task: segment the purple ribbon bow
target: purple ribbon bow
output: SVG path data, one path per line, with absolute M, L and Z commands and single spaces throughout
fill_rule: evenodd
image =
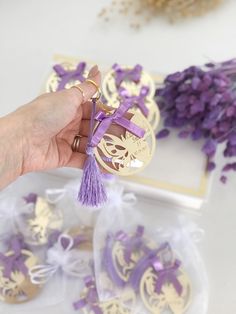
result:
M 155 270 L 156 271 L 158 276 L 155 287 L 155 291 L 159 294 L 160 294 L 163 286 L 166 282 L 171 283 L 172 283 L 175 289 L 179 296 L 182 294 L 183 288 L 176 275 L 176 273 L 179 268 L 181 264 L 182 263 L 178 260 L 175 260 L 174 264 L 170 266 L 166 267 L 162 268 L 164 269 L 156 268 L 155 262 L 156 264 L 156 261 L 154 260 L 152 265 Z
M 124 244 L 125 248 L 125 252 L 124 253 L 126 262 L 129 263 L 131 260 L 131 255 L 133 250 L 137 250 L 142 248 L 143 244 L 144 246 L 142 238 L 144 231 L 144 227 L 142 226 L 138 226 L 135 235 L 131 237 L 127 235 L 128 234 L 123 231 L 119 231 L 113 236 L 112 234 L 108 234 L 104 250 L 103 260 L 104 268 L 108 274 L 111 280 L 119 287 L 123 288 L 126 284 L 126 282 L 121 278 L 117 272 L 116 267 L 115 269 L 112 253 L 112 247 L 114 244 L 114 240 L 116 241 L 120 241 Z
M 97 304 L 98 304 L 98 296 L 94 280 L 92 276 L 88 276 L 84 278 L 84 280 L 85 284 L 88 289 L 88 292 L 86 296 L 73 304 L 75 310 L 79 310 L 85 307 L 85 306 L 89 306 L 92 311 L 96 314 L 102 314 L 102 312 L 100 308 Z
M 125 80 L 133 81 L 133 82 L 137 83 L 140 81 L 142 70 L 142 66 L 138 64 L 133 68 L 131 69 L 122 69 L 122 67 L 117 64 L 114 64 L 113 67 L 112 67 L 115 72 L 115 80 L 117 88 L 119 88 L 122 82 Z
M 68 71 L 63 68 L 62 65 L 58 64 L 54 66 L 53 67 L 54 70 L 61 79 L 58 85 L 57 90 L 57 91 L 61 90 L 65 88 L 66 84 L 72 80 L 78 80 L 81 82 L 85 81 L 85 77 L 83 75 L 86 67 L 86 63 L 85 62 L 81 62 L 77 65 L 76 69 Z
M 145 117 L 147 117 L 149 113 L 149 110 L 146 105 L 145 101 L 150 89 L 149 88 L 148 86 L 142 86 L 140 90 L 140 91 L 139 95 L 135 96 L 129 94 L 129 93 L 125 88 L 121 87 L 120 87 L 118 91 L 120 96 L 123 98 L 128 99 L 132 102 L 133 106 L 137 105 Z
M 36 193 L 29 193 L 28 195 L 23 197 L 23 198 L 27 204 L 34 203 L 32 204 L 36 204 L 36 203 L 38 196 Z
M 10 251 L 14 252 L 13 253 L 12 255 L 8 256 L 7 256 L 0 252 L 0 263 L 2 263 L 4 267 L 3 276 L 7 278 L 10 278 L 12 272 L 16 270 L 20 271 L 22 273 L 26 276 L 28 273 L 28 269 L 25 264 L 25 259 L 21 252 L 25 247 L 25 246 L 22 239 L 18 237 L 14 237 L 11 241 L 10 247 Z
M 130 109 L 131 105 L 130 101 L 126 100 L 120 104 L 119 108 L 116 109 L 113 114 L 107 115 L 102 111 L 100 111 L 96 114 L 95 119 L 99 121 L 100 121 L 100 123 L 93 135 L 91 141 L 91 145 L 92 147 L 96 147 L 99 143 L 107 130 L 110 126 L 113 123 L 117 124 L 124 128 L 136 136 L 140 138 L 144 136 L 145 132 L 146 131 L 129 120 L 123 117 L 126 112 Z
M 166 249 L 169 245 L 166 241 L 159 248 L 152 250 L 147 251 L 145 255 L 139 260 L 131 274 L 129 280 L 130 284 L 131 284 L 135 291 L 138 291 L 141 279 L 144 273 L 147 269 L 147 268 L 155 266 L 155 270 L 159 270 L 163 269 L 163 266 L 160 260 L 157 255 L 158 254 L 162 251 Z
M 130 263 L 131 261 L 131 256 L 133 251 L 136 251 L 142 248 L 144 245 L 142 237 L 144 233 L 144 227 L 140 225 L 141 226 L 138 226 L 134 235 L 130 237 L 123 231 L 122 230 L 117 232 L 115 238 L 116 240 L 121 241 L 125 248 L 124 255 L 124 256 L 126 263 Z
M 51 247 L 57 242 L 59 238 L 62 233 L 61 231 L 57 230 L 55 230 L 49 235 L 48 246 Z M 80 245 L 81 244 L 86 242 L 90 240 L 89 239 L 86 235 L 80 234 L 73 238 L 73 248 Z M 69 239 L 65 237 L 62 237 L 61 240 L 61 246 L 62 246 L 64 250 L 66 250 L 69 244 Z

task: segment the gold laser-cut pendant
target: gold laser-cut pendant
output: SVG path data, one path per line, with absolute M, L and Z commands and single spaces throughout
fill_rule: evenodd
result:
M 77 226 L 79 227 L 74 227 L 69 230 L 68 234 L 74 238 L 77 236 L 81 236 L 84 237 L 85 241 L 81 242 L 80 244 L 75 247 L 79 249 L 79 250 L 92 251 L 93 249 L 93 228 L 88 226 Z
M 133 115 L 130 121 L 134 123 L 145 130 L 145 134 L 143 138 L 139 138 L 128 131 L 127 130 L 122 134 L 118 136 L 118 135 L 111 134 L 112 127 L 106 132 L 100 142 L 94 150 L 95 155 L 98 162 L 104 169 L 113 174 L 123 176 L 128 176 L 142 171 L 150 162 L 153 156 L 155 149 L 156 142 L 153 130 L 151 126 L 145 117 L 137 112 L 132 111 Z
M 140 284 L 140 295 L 144 305 L 150 313 L 157 314 L 171 313 L 172 314 L 181 314 L 185 313 L 189 306 L 191 302 L 191 289 L 190 280 L 186 273 L 181 269 L 178 270 L 176 275 L 178 280 L 183 288 L 181 295 L 178 294 L 175 288 L 171 282 L 165 282 L 159 295 L 155 290 L 155 286 L 158 276 L 153 268 L 149 267 L 145 272 L 142 277 Z
M 147 98 L 146 103 L 146 105 L 149 111 L 147 118 L 148 121 L 151 125 L 154 131 L 156 131 L 160 121 L 160 112 L 158 106 L 154 100 L 155 99 L 149 98 Z M 137 107 L 136 106 L 136 110 L 141 113 L 141 110 Z
M 53 71 L 50 75 L 46 83 L 46 92 L 53 92 L 57 91 L 58 86 L 61 80 L 61 79 L 55 71 L 53 69 Z M 67 71 L 72 71 L 76 69 L 78 63 L 74 63 L 70 62 L 67 61 L 59 64 Z M 66 90 L 67 89 L 69 89 L 73 86 L 77 84 L 81 83 L 81 81 L 77 79 L 76 80 L 72 79 L 65 85 Z M 88 73 L 89 72 L 85 70 L 84 73 L 85 77 L 87 77 Z
M 119 298 L 115 298 L 107 301 L 94 303 L 92 305 L 98 306 L 102 313 L 105 314 L 131 314 L 131 310 L 134 306 L 136 302 L 136 296 L 134 291 L 130 289 L 124 292 Z M 82 313 L 87 314 L 94 314 L 94 312 L 89 306 L 86 306 L 81 309 Z M 81 299 L 86 298 L 87 294 L 88 295 L 89 291 L 86 287 L 82 292 L 81 295 Z
M 15 270 L 11 272 L 10 278 L 3 277 L 3 267 L 0 266 L 0 300 L 7 303 L 13 304 L 17 304 L 27 302 L 34 298 L 40 293 L 41 287 L 33 284 L 30 280 L 29 276 L 24 274 L 19 271 Z M 21 253 L 25 259 L 24 264 L 29 269 L 37 264 L 38 260 L 33 254 L 33 253 L 27 250 L 22 250 Z M 14 255 L 14 252 L 10 251 L 4 255 L 9 256 Z
M 134 306 L 136 297 L 135 296 L 134 292 L 128 292 L 124 294 L 119 298 L 113 299 L 108 301 L 102 302 L 99 303 L 99 306 L 103 314 L 131 314 L 131 308 Z M 126 305 L 129 304 L 129 306 Z
M 53 205 L 48 203 L 44 198 L 38 197 L 35 205 L 34 212 L 34 216 L 28 219 L 27 222 L 28 235 L 26 238 L 27 242 L 33 245 L 42 245 L 47 243 L 50 233 L 54 230 L 61 230 L 63 223 L 63 217 L 62 213 L 59 209 L 55 209 Z
M 126 89 L 129 93 L 129 94 L 134 96 L 138 96 L 140 92 L 142 87 L 145 86 L 149 87 L 149 92 L 148 96 L 153 97 L 155 93 L 155 84 L 153 79 L 152 78 L 146 71 L 142 70 L 140 81 L 138 83 L 128 80 L 129 81 L 126 80 L 122 81 L 120 87 L 122 87 Z M 109 103 L 113 101 L 117 102 L 119 100 L 118 95 L 118 90 L 116 85 L 115 76 L 115 71 L 112 69 L 105 75 L 102 86 L 103 93 L 105 97 L 109 102 Z M 127 70 L 133 69 L 131 67 L 123 66 L 122 69 Z
M 108 301 L 106 302 L 102 302 L 97 304 L 103 314 L 131 314 L 131 311 L 119 302 L 120 301 L 115 299 L 115 300 Z M 85 308 L 82 309 L 82 313 L 87 314 L 94 314 L 94 311 L 85 307 Z
M 149 92 L 145 100 L 145 104 L 149 112 L 147 118 L 148 122 L 152 125 L 153 130 L 156 130 L 160 120 L 160 112 L 158 107 L 156 103 L 153 98 L 155 93 L 155 85 L 154 81 L 150 75 L 146 71 L 142 71 L 140 82 L 138 83 L 131 81 L 124 80 L 120 86 L 126 90 L 130 96 L 138 96 L 140 93 L 143 86 L 147 86 L 149 88 Z M 108 102 L 108 104 L 114 108 L 118 108 L 120 102 L 120 98 L 116 84 L 115 79 L 115 70 L 110 70 L 106 75 L 103 81 L 102 88 L 104 96 Z M 134 110 L 141 113 L 141 111 L 137 105 L 134 105 Z M 125 69 L 131 69 L 128 67 L 122 67 Z
M 143 257 L 145 253 L 142 249 L 135 250 L 133 249 L 131 253 L 130 259 L 129 263 L 125 258 L 125 246 L 120 241 L 116 241 L 113 246 L 112 249 L 112 257 L 114 265 L 116 272 L 119 276 L 124 282 L 128 282 L 130 275 L 132 271 L 135 267 L 138 261 Z M 148 239 L 144 238 L 145 243 L 146 241 L 146 246 L 151 249 L 155 249 L 155 243 Z

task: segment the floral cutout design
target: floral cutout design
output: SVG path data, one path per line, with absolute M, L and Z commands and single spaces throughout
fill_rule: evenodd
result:
M 127 131 L 119 136 L 114 135 L 109 133 L 109 129 L 105 134 L 100 142 L 94 151 L 96 158 L 102 167 L 104 167 L 108 172 L 124 176 L 131 175 L 137 172 L 139 172 L 146 167 L 151 160 L 155 150 L 155 137 L 152 128 L 148 122 L 145 117 L 137 112 L 133 112 L 133 116 L 130 121 L 134 123 L 146 131 L 144 137 L 140 138 L 131 133 Z
M 34 216 L 34 217 L 27 220 L 30 232 L 35 243 L 42 244 L 48 243 L 47 242 L 50 230 L 57 230 L 61 228 L 63 219 L 62 220 L 62 215 L 60 211 L 56 212 L 54 210 L 45 199 L 38 197 L 35 205 Z
M 0 264 L 0 300 L 7 303 L 14 304 L 27 302 L 37 296 L 40 291 L 41 286 L 37 286 L 31 283 L 30 279 L 27 273 L 23 273 L 18 269 L 12 269 L 9 278 L 4 273 L 4 267 Z M 22 250 L 20 258 L 24 258 L 24 264 L 27 269 L 36 265 L 38 261 L 31 251 L 26 250 Z M 10 257 L 16 254 L 12 251 L 10 251 L 5 254 L 6 257 Z

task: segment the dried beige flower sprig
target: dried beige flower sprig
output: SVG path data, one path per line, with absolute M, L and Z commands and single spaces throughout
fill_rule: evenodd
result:
M 100 12 L 99 16 L 103 17 L 108 22 L 114 14 L 117 13 L 124 15 L 134 16 L 132 17 L 129 25 L 135 28 L 139 28 L 143 23 L 149 21 L 150 19 L 159 15 L 163 15 L 167 17 L 172 23 L 182 18 L 189 17 L 198 16 L 203 15 L 223 2 L 223 0 L 113 0 L 110 6 L 104 9 Z

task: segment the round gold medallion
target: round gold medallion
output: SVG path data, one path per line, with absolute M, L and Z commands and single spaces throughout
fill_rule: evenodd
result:
M 102 84 L 103 94 L 109 105 L 114 108 L 118 108 L 120 103 L 121 97 L 119 93 L 119 88 L 125 89 L 130 97 L 135 96 L 137 101 L 134 101 L 134 105 L 133 109 L 138 111 L 139 113 L 143 113 L 138 104 L 140 101 L 143 102 L 147 110 L 147 114 L 146 117 L 148 121 L 151 125 L 154 131 L 156 130 L 160 120 L 160 114 L 159 109 L 156 103 L 153 98 L 155 93 L 155 85 L 154 81 L 150 75 L 146 72 L 142 70 L 140 76 L 140 80 L 137 82 L 133 81 L 130 79 L 124 79 L 117 87 L 116 80 L 116 74 L 115 70 L 110 70 L 106 75 L 104 79 Z M 139 97 L 141 96 L 142 90 L 144 86 L 148 89 L 148 93 L 146 97 L 141 100 Z M 122 67 L 123 70 L 131 71 L 131 67 Z
M 114 265 L 116 272 L 119 276 L 124 282 L 128 282 L 129 281 L 131 272 L 133 271 L 138 262 L 145 254 L 144 250 L 140 249 L 140 248 L 136 250 L 133 246 L 132 251 L 129 260 L 126 260 L 125 255 L 125 250 L 126 250 L 125 246 L 122 242 L 118 241 L 117 240 L 112 248 L 112 257 Z M 145 242 L 145 246 L 149 248 L 150 249 L 154 249 L 155 245 L 155 243 L 148 239 L 144 239 Z
M 5 270 L 0 265 L 0 300 L 7 303 L 13 304 L 17 304 L 26 302 L 32 299 L 38 295 L 40 291 L 41 286 L 34 285 L 31 281 L 29 276 L 24 274 L 18 270 L 12 270 L 9 278 L 4 277 L 3 271 Z M 28 270 L 29 269 L 37 264 L 37 258 L 33 254 L 33 253 L 27 250 L 21 250 L 21 257 L 24 258 L 24 263 Z M 5 254 L 7 258 L 11 256 L 15 253 L 10 251 Z
M 131 309 L 135 307 L 136 300 L 136 296 L 134 291 L 130 289 L 126 289 L 122 294 L 120 297 L 108 300 L 108 301 L 99 302 L 98 298 L 91 303 L 90 303 L 88 299 L 88 304 L 81 308 L 82 313 L 87 314 L 92 314 L 94 313 L 93 308 L 95 307 L 99 308 L 100 312 L 104 314 L 131 314 Z M 90 288 L 86 288 L 82 291 L 81 295 L 81 299 L 87 300 L 87 297 L 91 291 Z M 91 288 L 96 290 L 93 291 L 97 291 L 95 286 Z
M 141 139 L 127 130 L 119 132 L 119 130 L 117 131 L 117 135 L 114 135 L 114 129 L 112 129 L 113 125 L 108 129 L 99 143 L 94 149 L 94 153 L 99 164 L 106 170 L 110 173 L 117 175 L 123 176 L 127 176 L 132 175 L 141 171 L 149 164 L 153 156 L 155 149 L 156 142 L 153 130 L 151 126 L 145 117 L 137 112 L 132 111 L 133 115 L 130 121 L 146 131 L 144 135 Z
M 116 72 L 113 68 L 105 75 L 102 86 L 102 90 L 105 98 L 108 100 L 111 105 L 114 104 L 114 107 L 117 107 L 117 103 L 119 103 L 119 99 L 118 88 L 121 87 L 126 89 L 128 93 L 132 96 L 137 96 L 140 94 L 141 88 L 146 85 L 149 89 L 148 97 L 154 97 L 155 91 L 155 84 L 151 76 L 146 72 L 142 70 L 140 76 L 140 78 L 138 82 L 133 80 L 128 77 L 123 79 L 120 83 L 118 87 L 116 81 Z M 121 69 L 125 71 L 130 70 L 133 68 L 125 66 L 122 66 Z
M 46 92 L 54 92 L 58 90 L 60 83 L 62 79 L 59 75 L 54 69 L 53 71 L 50 75 L 46 83 Z M 72 74 L 71 78 L 69 73 L 68 78 L 65 82 L 65 85 L 63 82 L 63 88 L 68 89 L 75 85 L 76 85 L 82 82 L 82 80 L 77 77 L 76 79 L 75 79 Z M 58 65 L 68 73 L 76 70 L 76 69 L 78 65 L 77 63 L 67 62 L 69 61 L 61 63 Z M 83 73 L 83 74 L 86 78 L 88 74 L 88 72 L 86 69 Z
M 182 291 L 180 295 L 177 292 L 172 282 L 167 281 L 162 285 L 161 293 L 157 293 L 155 287 L 158 279 L 158 275 L 152 267 L 149 267 L 145 272 L 142 277 L 140 284 L 140 293 L 143 303 L 147 310 L 154 314 L 162 314 L 167 311 L 173 314 L 184 314 L 188 308 L 191 302 L 191 289 L 190 280 L 186 273 L 180 268 L 176 273 L 176 278 L 181 286 L 182 287 Z

